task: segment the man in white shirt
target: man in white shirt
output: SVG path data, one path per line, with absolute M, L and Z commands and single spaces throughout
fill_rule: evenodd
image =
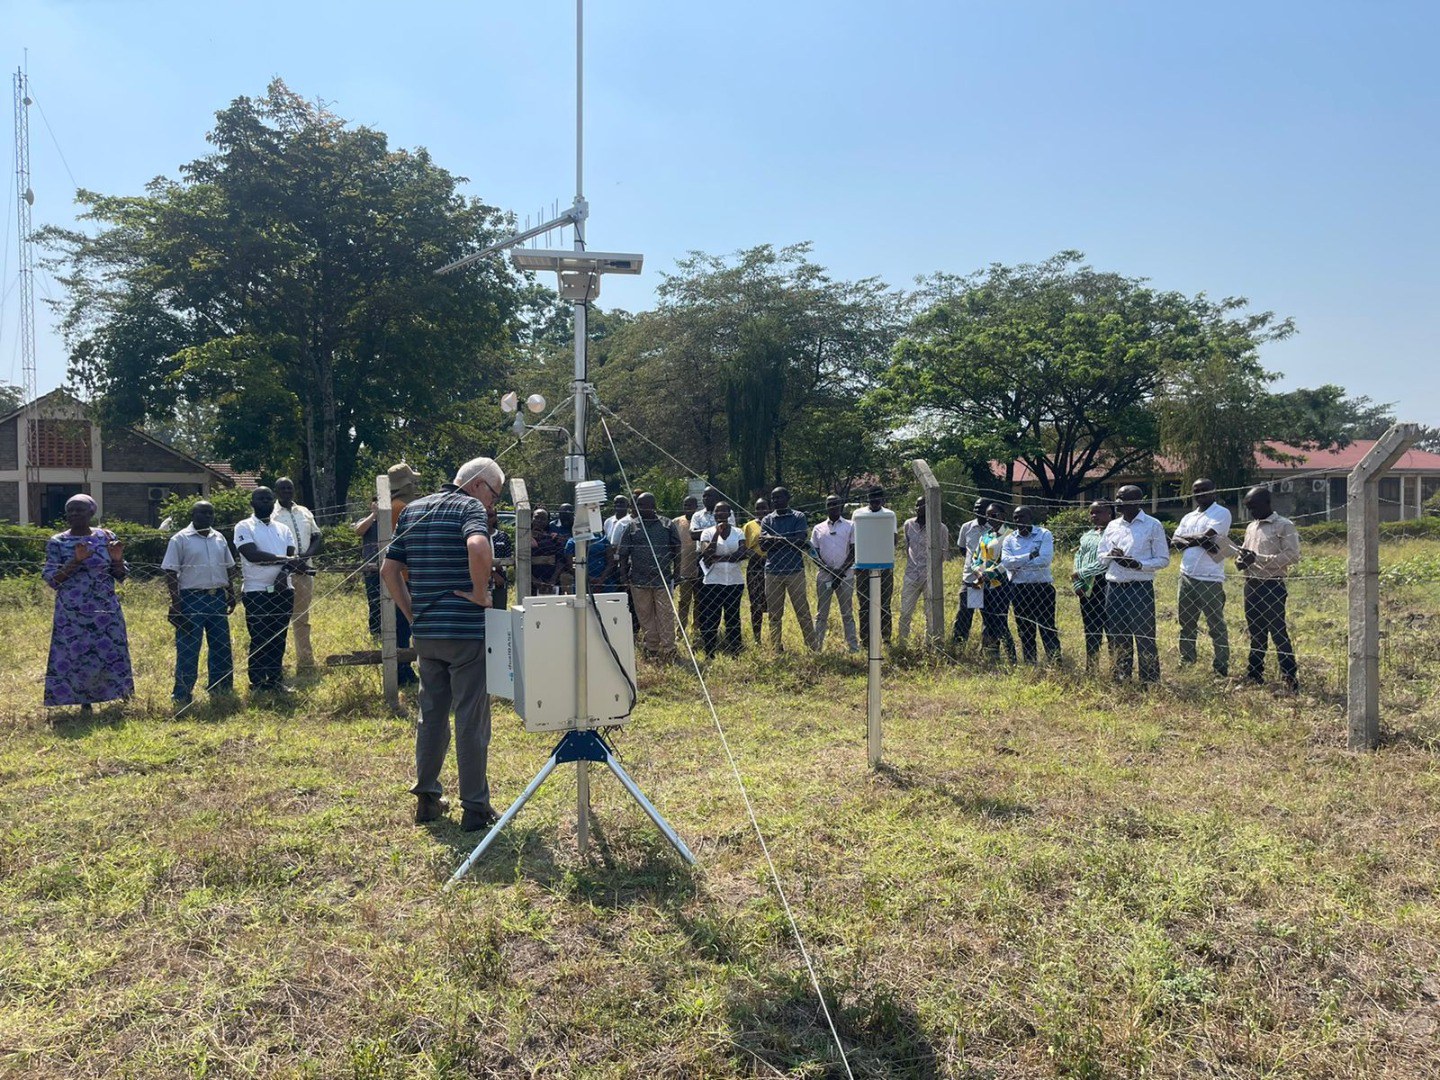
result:
M 283 682 L 283 662 L 287 631 L 294 607 L 293 590 L 289 583 L 289 575 L 296 567 L 296 541 L 288 526 L 272 520 L 275 503 L 274 493 L 268 487 L 258 487 L 251 495 L 252 516 L 234 526 L 234 544 L 241 557 L 242 589 L 249 642 L 247 670 L 252 690 L 262 692 L 292 692 Z
M 1001 564 L 1010 576 L 1010 594 L 1023 660 L 1029 664 L 1037 664 L 1036 630 L 1049 662 L 1058 663 L 1061 658 L 1061 648 L 1055 616 L 1056 604 L 1052 572 L 1053 552 L 1053 536 L 1050 531 L 1034 523 L 1034 511 L 1026 505 L 1014 509 L 1013 518 L 1016 529 L 1002 537 Z
M 1140 508 L 1144 493 L 1137 486 L 1125 485 L 1117 493 L 1117 515 L 1106 528 L 1101 538 L 1100 559 L 1106 566 L 1106 631 L 1112 653 L 1115 678 L 1120 681 L 1129 680 L 1134 659 L 1138 656 L 1139 676 L 1143 684 L 1159 683 L 1160 669 L 1156 632 L 1154 576 L 1169 564 L 1169 548 L 1163 525 Z
M 276 481 L 274 489 L 277 504 L 271 519 L 289 528 L 295 540 L 298 568 L 292 576 L 293 606 L 291 625 L 294 637 L 297 673 L 314 671 L 315 665 L 310 633 L 310 611 L 313 601 L 315 573 L 311 559 L 321 548 L 323 541 L 321 530 L 309 509 L 295 502 L 295 484 L 289 477 L 282 477 Z
M 811 532 L 811 543 L 819 557 L 816 579 L 817 609 L 815 630 L 817 651 L 823 649 L 832 597 L 837 600 L 848 651 L 857 652 L 859 648 L 853 609 L 854 585 L 854 525 L 842 517 L 843 503 L 837 495 L 829 495 L 826 500 L 826 519 L 814 526 Z
M 1213 669 L 1217 675 L 1226 676 L 1229 670 L 1229 646 L 1225 612 L 1225 556 L 1230 549 L 1229 533 L 1232 519 L 1230 511 L 1216 501 L 1214 481 L 1201 477 L 1191 485 L 1195 508 L 1182 518 L 1171 540 L 1171 546 L 1181 553 L 1178 605 L 1180 662 L 1183 667 L 1197 662 L 1198 626 L 1201 616 L 1205 617 L 1213 649 Z
M 893 584 L 893 567 L 879 570 L 879 578 L 881 637 L 887 645 L 892 638 Z M 868 577 L 859 591 L 858 602 L 859 620 L 868 636 L 870 623 L 870 584 Z M 883 510 L 887 495 L 884 488 L 878 485 L 870 488 L 867 494 L 867 507 L 859 509 L 855 513 L 867 511 L 874 513 Z
M 957 532 L 956 544 L 962 567 L 968 567 L 978 547 L 978 542 L 986 527 L 985 518 L 986 499 L 978 497 L 973 504 L 974 517 L 960 526 Z M 963 648 L 969 637 L 975 610 L 964 602 L 963 590 L 958 604 L 952 632 L 952 645 Z
M 228 619 L 237 602 L 230 576 L 235 560 L 225 539 L 213 528 L 214 510 L 212 503 L 202 499 L 192 506 L 190 524 L 170 537 L 162 564 L 170 597 L 169 620 L 176 630 L 176 660 L 172 698 L 180 708 L 191 702 L 196 681 L 202 640 L 208 640 L 207 689 L 211 697 L 233 693 L 233 661 Z
M 903 523 L 902 530 L 906 554 L 906 565 L 903 578 L 898 631 L 900 641 L 905 642 L 908 638 L 916 606 L 920 599 L 927 594 L 929 569 L 928 538 L 926 530 L 926 500 L 922 495 L 915 503 L 915 515 Z

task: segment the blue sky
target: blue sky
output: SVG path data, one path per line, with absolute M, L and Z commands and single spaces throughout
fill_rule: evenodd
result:
M 1440 226 L 1437 215 L 1440 5 L 1429 3 L 973 3 L 591 0 L 587 7 L 586 179 L 592 248 L 644 252 L 647 272 L 639 279 L 607 279 L 603 305 L 646 308 L 663 271 L 692 248 L 720 254 L 763 242 L 813 241 L 816 258 L 840 277 L 879 276 L 899 286 L 933 270 L 967 272 L 992 262 L 1034 262 L 1067 247 L 1083 250 L 1094 264 L 1192 293 L 1248 296 L 1256 307 L 1295 317 L 1301 333 L 1264 355 L 1289 386 L 1334 382 L 1396 405 L 1402 418 L 1440 425 L 1440 351 L 1434 311 L 1440 290 Z M 31 112 L 36 224 L 70 222 L 72 182 L 108 193 L 130 192 L 206 151 L 203 138 L 215 111 L 277 76 L 351 120 L 382 128 L 396 145 L 426 147 L 483 199 L 524 216 L 573 197 L 573 3 L 233 3 L 0 0 L 10 71 L 28 54 L 32 89 L 45 114 Z M 41 390 L 64 379 L 64 350 L 42 311 L 39 348 Z M 19 379 L 13 291 L 0 330 L 0 379 Z M 7 189 L 4 263 L 8 290 L 15 275 L 13 194 Z

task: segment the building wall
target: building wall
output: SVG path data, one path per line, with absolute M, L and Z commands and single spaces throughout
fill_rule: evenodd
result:
M 0 521 L 14 523 L 18 523 L 20 519 L 19 504 L 19 481 L 0 481 Z
M 149 492 L 154 485 L 139 483 L 103 482 L 102 489 L 105 521 L 122 520 L 152 526 L 159 525 L 158 503 L 150 501 Z M 175 493 L 185 495 L 201 495 L 202 489 L 200 484 L 165 482 L 162 486 Z
M 15 470 L 19 468 L 18 427 L 20 418 L 17 416 L 0 425 L 0 470 Z
M 194 474 L 197 467 L 179 456 L 147 441 L 124 429 L 103 431 L 101 437 L 102 467 L 105 471 Z M 163 484 L 163 480 L 157 478 L 156 484 Z

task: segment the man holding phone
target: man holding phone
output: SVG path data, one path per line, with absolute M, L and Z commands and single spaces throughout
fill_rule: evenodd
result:
M 1138 658 L 1140 681 L 1145 684 L 1159 683 L 1160 669 L 1156 631 L 1154 580 L 1157 573 L 1168 565 L 1170 559 L 1167 539 L 1161 522 L 1141 510 L 1143 492 L 1136 485 L 1124 485 L 1117 493 L 1118 516 L 1109 523 L 1101 539 L 1101 561 L 1106 564 L 1106 626 L 1117 682 L 1130 679 L 1133 662 Z
M 1229 537 L 1232 518 L 1229 510 L 1216 501 L 1214 481 L 1200 477 L 1191 485 L 1195 508 L 1183 517 L 1171 540 L 1171 547 L 1182 553 L 1178 602 L 1180 664 L 1184 666 L 1196 664 L 1198 627 L 1202 613 L 1205 618 L 1213 650 L 1213 669 L 1218 676 L 1227 676 L 1229 669 L 1229 646 L 1225 612 L 1225 555 L 1232 546 Z

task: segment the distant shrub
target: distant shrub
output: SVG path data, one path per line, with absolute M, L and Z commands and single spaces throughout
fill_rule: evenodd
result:
M 1045 521 L 1045 526 L 1053 533 L 1056 544 L 1067 549 L 1077 547 L 1081 536 L 1092 527 L 1088 508 L 1068 508 L 1052 514 Z
M 172 494 L 158 507 L 161 520 L 170 519 L 172 531 L 178 531 L 189 523 L 192 509 L 195 503 L 207 498 L 215 508 L 215 527 L 228 533 L 234 525 L 251 515 L 250 492 L 237 488 L 221 488 L 213 491 L 209 496 Z

